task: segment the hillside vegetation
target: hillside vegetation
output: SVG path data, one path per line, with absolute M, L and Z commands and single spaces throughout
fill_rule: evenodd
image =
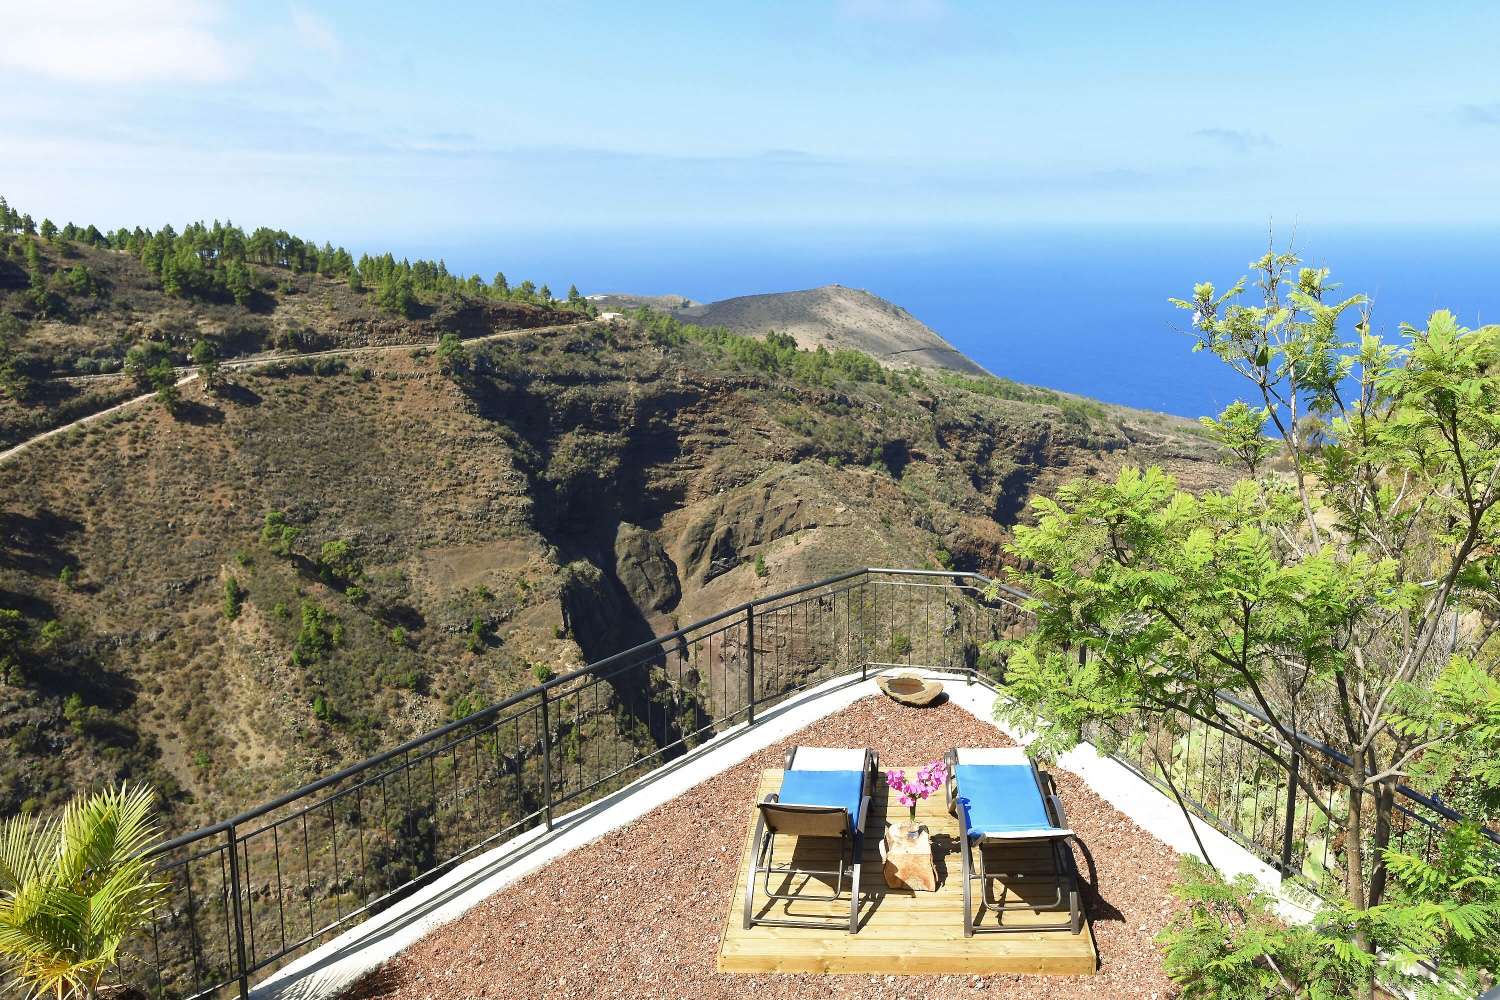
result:
M 559 302 L 545 285 L 451 274 L 442 261 L 396 259 L 388 253 L 356 259 L 346 250 L 262 227 L 250 232 L 222 223 L 113 231 L 36 221 L 0 200 L 0 448 L 136 395 L 169 385 L 174 369 L 272 353 L 293 354 L 434 340 L 446 332 L 466 338 L 500 329 L 532 327 L 587 317 L 593 311 L 574 288 Z
M 1125 461 L 1165 463 L 1187 484 L 1216 481 L 1212 449 L 1186 421 L 1089 403 L 999 381 L 894 369 L 856 351 L 801 349 L 784 337 L 755 338 L 643 310 L 623 322 L 594 322 L 584 308 L 495 294 L 494 283 L 416 284 L 411 316 L 393 313 L 342 277 L 278 264 L 249 263 L 266 302 L 170 292 L 137 250 L 10 232 L 6 261 L 21 268 L 35 246 L 49 286 L 66 262 L 102 276 L 114 291 L 68 318 L 42 314 L 29 284 L 5 291 L 0 314 L 11 317 L 11 356 L 42 358 L 60 370 L 121 363 L 151 338 L 181 362 L 200 340 L 228 358 L 264 350 L 293 328 L 312 346 L 370 347 L 361 353 L 227 371 L 35 444 L 8 461 L 0 485 L 0 742 L 0 813 L 57 805 L 76 789 L 111 778 L 144 776 L 166 792 L 175 831 L 260 800 L 535 682 L 750 597 L 865 564 L 995 569 L 1007 532 L 1030 496 L 1073 474 L 1110 474 Z M 56 420 L 57 404 L 22 395 L 5 406 Z

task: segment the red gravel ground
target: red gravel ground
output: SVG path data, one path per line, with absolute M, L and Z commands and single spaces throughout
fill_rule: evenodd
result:
M 1053 769 L 1069 819 L 1095 861 L 1101 893 L 1084 892 L 1102 966 L 1093 977 L 745 975 L 716 972 L 714 960 L 752 809 L 752 797 L 762 769 L 780 766 L 789 745 L 872 746 L 886 762 L 914 762 L 935 759 L 952 746 L 999 745 L 1009 742 L 998 730 L 951 703 L 916 710 L 874 695 L 830 716 L 665 804 L 639 820 L 524 877 L 446 927 L 440 928 L 352 987 L 344 999 L 653 997 L 658 998 L 1002 996 L 1015 999 L 1087 996 L 1161 998 L 1175 996 L 1152 939 L 1179 905 L 1167 890 L 1176 877 L 1177 855 L 1087 789 L 1077 776 Z

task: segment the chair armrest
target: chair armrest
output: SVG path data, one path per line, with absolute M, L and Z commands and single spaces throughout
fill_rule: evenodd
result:
M 1069 829 L 1065 811 L 1058 793 L 1055 780 L 1050 772 L 1038 769 L 1038 773 L 1042 783 L 1042 790 L 1045 798 L 1052 808 L 1054 825 L 1062 829 Z
M 871 801 L 871 796 L 867 794 L 862 797 L 856 829 L 862 835 L 866 828 L 866 824 L 869 808 Z
M 1066 815 L 1060 798 L 1057 794 L 1053 793 L 1047 796 L 1052 805 L 1055 823 L 1059 829 L 1069 829 Z
M 945 753 L 943 760 L 945 767 L 945 776 L 944 787 L 947 810 L 951 813 L 957 813 L 956 763 L 957 762 L 956 748 Z

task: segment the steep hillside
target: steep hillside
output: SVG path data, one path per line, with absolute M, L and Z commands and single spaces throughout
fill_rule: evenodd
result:
M 366 286 L 343 251 L 341 263 L 318 270 L 317 259 L 288 258 L 284 247 L 245 267 L 246 284 L 237 297 L 210 286 L 189 290 L 153 272 L 140 254 L 89 241 L 17 237 L 0 230 L 0 452 L 20 441 L 150 389 L 149 374 L 128 371 L 131 348 L 149 345 L 167 362 L 188 370 L 195 345 L 202 342 L 219 362 L 265 356 L 295 357 L 354 347 L 423 343 L 448 333 L 467 338 L 501 330 L 531 328 L 584 318 L 584 303 L 556 303 L 529 283 L 501 292 L 476 278 L 459 280 L 427 262 L 416 262 L 417 273 L 429 273 L 428 288 L 403 291 L 397 284 Z M 364 259 L 368 270 L 377 271 L 386 259 Z
M 441 353 L 422 346 L 232 372 L 217 392 L 190 382 L 172 409 L 150 400 L 34 445 L 4 464 L 0 490 L 0 811 L 57 804 L 79 786 L 124 776 L 145 776 L 168 792 L 174 830 L 251 803 L 532 683 L 728 605 L 855 566 L 883 564 L 993 569 L 1028 498 L 1075 474 L 1107 474 L 1126 461 L 1166 463 L 1195 486 L 1218 478 L 1210 448 L 1186 421 L 1088 403 L 1004 382 L 823 356 L 658 319 L 552 326 Z M 514 314 L 480 312 L 473 331 L 502 329 Z M 215 311 L 187 305 L 185 316 L 202 330 Z M 317 323 L 314 334 L 339 337 L 337 324 Z
M 852 349 L 862 351 L 886 364 L 948 370 L 970 375 L 984 375 L 984 370 L 902 308 L 868 292 L 839 285 L 830 285 L 808 290 L 743 296 L 705 304 L 694 303 L 680 296 L 639 296 L 617 295 L 590 296 L 590 300 L 601 310 L 623 311 L 643 305 L 668 312 L 684 322 L 723 327 L 744 334 L 763 334 L 774 331 L 790 334 L 802 348 Z

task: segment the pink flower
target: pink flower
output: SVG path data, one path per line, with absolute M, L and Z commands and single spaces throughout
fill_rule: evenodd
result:
M 917 769 L 913 778 L 908 778 L 904 770 L 892 769 L 886 771 L 885 776 L 888 786 L 901 804 L 910 808 L 914 807 L 918 801 L 925 799 L 942 789 L 946 778 L 946 768 L 941 761 L 933 761 Z

